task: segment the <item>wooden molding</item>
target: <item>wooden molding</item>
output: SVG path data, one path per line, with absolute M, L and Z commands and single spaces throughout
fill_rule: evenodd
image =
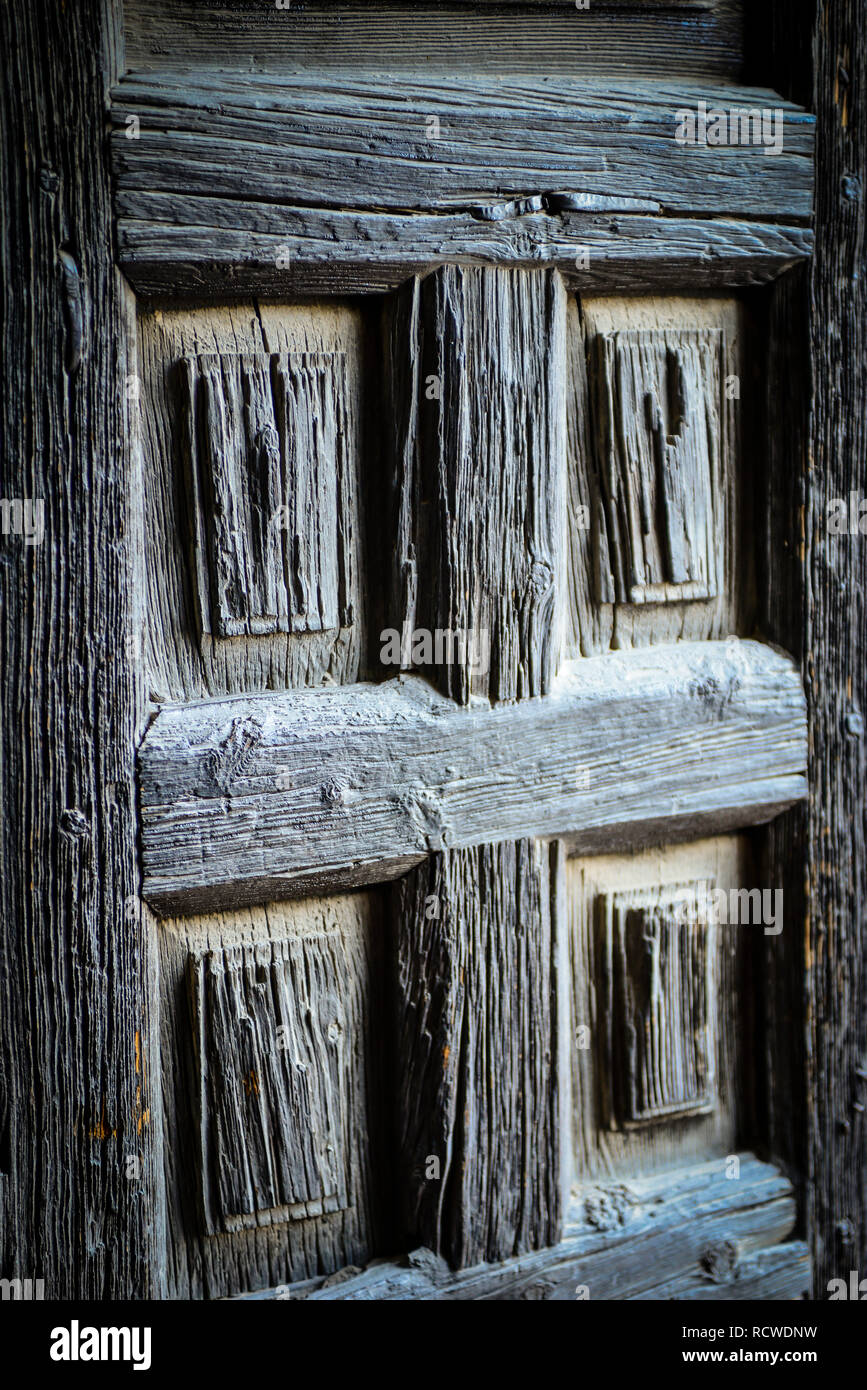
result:
M 377 1260 L 366 1269 L 249 1294 L 251 1299 L 464 1301 L 469 1300 L 530 1300 L 575 1301 L 581 1288 L 590 1301 L 659 1298 L 730 1300 L 751 1299 L 781 1300 L 810 1297 L 812 1285 L 807 1247 L 801 1242 L 784 1243 L 795 1225 L 796 1211 L 791 1185 L 776 1169 L 745 1153 L 622 1183 L 576 1189 L 561 1241 L 553 1248 L 454 1273 L 428 1248 L 391 1260 Z M 737 1181 L 728 1180 L 725 1165 L 736 1157 L 740 1166 Z
M 662 842 L 670 826 L 695 815 L 702 830 L 761 822 L 804 796 L 806 755 L 805 706 L 800 677 L 787 657 L 756 642 L 686 643 L 584 659 L 559 674 L 548 697 L 497 707 L 457 707 L 416 676 L 384 683 L 165 707 L 154 717 L 140 752 L 145 896 L 161 911 L 236 905 L 399 877 L 432 850 L 516 837 L 604 834 L 612 844 L 620 830 L 649 821 Z

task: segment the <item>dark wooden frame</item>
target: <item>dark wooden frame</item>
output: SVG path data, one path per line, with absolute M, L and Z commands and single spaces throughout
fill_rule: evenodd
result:
M 3 804 L 25 801 L 19 816 L 4 816 L 0 855 L 4 939 L 2 1033 L 5 1099 L 0 1121 L 0 1184 L 7 1237 L 2 1270 L 46 1280 L 55 1296 L 136 1297 L 161 1289 L 160 1217 L 150 1140 L 157 1103 L 148 1076 L 151 1025 L 147 938 L 138 913 L 133 754 L 143 701 L 136 685 L 129 500 L 138 487 L 124 438 L 126 303 L 111 241 L 108 161 L 102 133 L 107 85 L 122 67 L 117 7 L 91 0 L 64 12 L 50 4 L 38 20 L 25 0 L 11 0 L 0 20 L 5 51 L 18 54 L 4 90 L 4 290 L 3 496 L 44 496 L 50 525 L 45 547 L 4 553 L 2 602 Z M 865 932 L 864 713 L 867 697 L 862 606 L 867 574 L 864 546 L 826 548 L 826 500 L 866 486 L 864 350 L 864 90 L 863 0 L 764 5 L 750 35 L 749 59 L 763 80 L 818 116 L 817 240 L 811 265 L 784 275 L 771 290 L 771 406 L 787 430 L 772 432 L 768 494 L 775 525 L 767 544 L 767 632 L 804 663 L 810 727 L 809 803 L 769 833 L 770 862 L 790 867 L 789 893 L 803 895 L 803 937 L 784 957 L 769 951 L 765 1065 L 768 1153 L 786 1163 L 801 1192 L 804 1229 L 812 1249 L 817 1288 L 867 1261 L 865 1097 Z M 732 285 L 772 276 L 808 251 L 803 229 L 761 233 L 746 254 L 721 226 L 726 246 L 713 283 Z M 141 290 L 203 291 L 208 256 L 192 247 L 190 274 L 137 271 L 129 231 L 120 226 L 119 258 Z M 687 251 L 673 263 L 672 288 L 707 283 L 705 262 L 685 227 Z M 417 258 L 398 258 L 386 276 L 360 276 L 356 288 L 380 287 L 418 267 Z M 248 279 L 211 277 L 214 294 L 269 288 L 251 272 Z M 507 262 L 513 263 L 509 208 L 490 224 Z M 579 213 L 578 236 L 611 245 L 602 222 Z M 141 1181 L 126 1177 L 125 1155 L 141 1159 Z M 323 289 L 314 275 L 282 289 Z M 652 269 L 629 287 L 660 284 Z M 74 100 L 83 117 L 75 124 L 63 114 Z M 618 274 L 616 260 L 606 265 L 602 285 Z

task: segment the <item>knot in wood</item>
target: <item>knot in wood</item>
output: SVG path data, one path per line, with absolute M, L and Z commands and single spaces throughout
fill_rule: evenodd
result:
M 714 1283 L 729 1283 L 735 1276 L 738 1260 L 738 1249 L 735 1243 L 729 1240 L 718 1240 L 708 1245 L 700 1258 L 700 1266 L 704 1275 Z
M 330 807 L 335 808 L 343 806 L 344 802 L 344 795 L 343 790 L 336 780 L 331 779 L 320 786 L 320 791 L 321 799 L 323 804 Z
M 60 829 L 62 834 L 73 839 L 82 839 L 90 833 L 90 825 L 89 821 L 82 811 L 76 808 L 67 808 L 60 814 Z

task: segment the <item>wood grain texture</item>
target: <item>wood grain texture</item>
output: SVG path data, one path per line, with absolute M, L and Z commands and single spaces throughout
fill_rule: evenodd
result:
M 392 479 L 395 532 L 393 621 L 397 630 L 462 633 L 470 659 L 425 664 L 426 675 L 443 692 L 465 705 L 473 695 L 498 703 L 548 692 L 558 659 L 557 601 L 565 504 L 565 289 L 557 273 L 445 267 L 402 291 L 386 327 L 386 412 L 394 422 Z
M 343 453 L 350 413 L 343 354 L 206 354 L 181 360 L 183 435 L 187 443 L 187 468 L 200 619 L 203 633 L 224 637 L 334 630 L 352 625 L 351 601 L 354 552 L 353 522 L 358 516 L 353 471 Z
M 445 64 L 446 70 L 535 71 L 637 71 L 667 75 L 678 61 L 688 62 L 692 71 L 737 76 L 742 57 L 742 7 L 738 0 L 644 0 L 639 8 L 614 0 L 596 1 L 583 12 L 568 0 L 542 0 L 496 3 L 485 0 L 473 9 L 461 0 L 445 4 L 358 3 L 307 3 L 278 11 L 272 0 L 224 0 L 204 6 L 185 0 L 168 8 L 156 0 L 128 0 L 124 8 L 129 64 L 134 68 L 199 65 L 264 69 L 359 66 L 390 72 Z
M 273 296 L 370 294 L 391 290 L 442 262 L 466 262 L 510 267 L 547 266 L 557 268 L 574 288 L 585 293 L 654 293 L 755 285 L 774 278 L 810 255 L 813 237 L 810 228 L 755 219 L 664 217 L 649 200 L 581 195 L 590 211 L 535 211 L 510 201 L 496 206 L 503 214 L 491 219 L 460 211 L 425 214 L 332 211 L 239 199 L 124 191 L 116 195 L 118 248 L 125 273 L 139 293 L 160 298 L 182 293 L 201 302 L 224 301 L 245 293 Z
M 606 831 L 637 821 L 651 822 L 663 839 L 668 821 L 695 814 L 738 815 L 743 825 L 763 820 L 802 795 L 805 758 L 803 692 L 788 659 L 756 643 L 721 644 L 690 644 L 586 659 L 565 670 L 548 698 L 494 709 L 459 709 L 412 676 L 386 684 L 161 709 L 141 749 L 143 852 L 147 899 L 159 907 L 218 905 L 395 877 L 435 849 L 464 847 L 514 836 Z M 234 754 L 239 738 L 245 751 L 240 762 Z
M 367 570 L 360 474 L 365 419 L 364 330 L 360 311 L 341 304 L 303 306 L 237 304 L 214 310 L 157 309 L 139 316 L 141 449 L 147 535 L 142 578 L 146 594 L 144 652 L 150 696 L 155 700 L 184 699 L 355 680 L 361 672 L 367 630 L 363 603 Z M 189 388 L 184 385 L 184 363 L 209 363 L 219 433 L 210 442 L 190 435 Z M 328 513 L 327 531 L 315 532 L 308 519 Z M 243 390 L 241 362 L 267 364 L 248 368 Z M 214 602 L 223 619 L 209 620 Z M 239 431 L 251 436 L 245 453 Z M 206 425 L 204 400 L 198 426 Z M 271 526 L 273 507 L 281 524 Z
M 334 1280 L 312 1280 L 294 1287 L 269 1289 L 256 1297 L 324 1301 L 415 1300 L 419 1301 L 494 1300 L 575 1301 L 578 1285 L 588 1289 L 590 1301 L 661 1297 L 728 1299 L 737 1295 L 738 1280 L 746 1278 L 758 1298 L 798 1298 L 810 1293 L 811 1281 L 803 1244 L 781 1244 L 794 1228 L 796 1209 L 790 1184 L 772 1166 L 740 1153 L 740 1180 L 726 1180 L 724 1162 L 717 1160 L 642 1178 L 579 1190 L 567 1216 L 562 1239 L 554 1248 L 455 1273 L 424 1247 L 394 1261 L 381 1260 L 366 1270 L 347 1270 Z
M 770 1144 L 799 1177 L 818 1296 L 826 1297 L 828 1281 L 867 1265 L 867 1157 L 865 1035 L 867 1028 L 867 936 L 864 927 L 867 892 L 867 829 L 863 797 L 867 698 L 864 598 L 867 589 L 867 551 L 863 535 L 829 535 L 826 523 L 831 499 L 867 496 L 865 340 L 867 218 L 863 199 L 867 117 L 863 100 L 867 71 L 863 39 L 864 7 L 860 0 L 805 1 L 795 6 L 775 4 L 754 37 L 755 59 L 769 54 L 778 85 L 812 107 L 817 117 L 816 255 L 806 274 L 782 283 L 768 310 L 775 348 L 768 380 L 770 449 L 767 590 L 764 626 L 802 660 L 810 720 L 809 799 L 803 815 L 779 826 L 768 844 L 770 863 L 789 875 L 787 890 L 801 906 L 802 933 L 786 955 L 768 951 L 767 1082 Z
M 621 918 L 666 906 L 667 912 L 689 884 L 699 900 L 702 884 L 726 891 L 762 882 L 745 836 L 715 836 L 651 848 L 627 856 L 612 852 L 570 858 L 567 865 L 569 1017 L 568 1062 L 571 1076 L 570 1151 L 563 1161 L 571 1182 L 630 1181 L 633 1176 L 735 1154 L 741 1136 L 749 1132 L 752 1085 L 749 1041 L 757 1024 L 749 969 L 761 952 L 762 926 L 714 924 L 704 957 L 706 1009 L 694 994 L 686 1007 L 697 1027 L 693 1037 L 676 980 L 666 989 L 663 971 L 648 979 L 649 947 L 633 927 L 629 954 L 614 962 L 618 908 Z M 692 1076 L 705 1082 L 687 1091 L 686 1047 L 692 1048 Z M 652 1043 L 657 1042 L 656 1063 L 646 1070 L 642 1059 L 653 1060 Z M 783 936 L 794 929 L 794 923 L 783 915 Z M 684 1025 L 678 1038 L 669 1026 L 680 1019 Z M 677 1073 L 677 1055 L 685 1065 Z
M 744 447 L 757 414 L 746 349 L 748 323 L 743 306 L 733 299 L 656 295 L 644 298 L 583 298 L 570 308 L 567 320 L 567 542 L 568 550 L 564 642 L 567 657 L 677 640 L 699 640 L 754 632 L 755 597 L 752 495 Z M 668 400 L 668 354 L 679 352 L 690 364 L 695 420 L 666 446 L 671 461 L 688 459 L 701 480 L 681 491 L 682 505 L 675 503 L 673 542 L 682 555 L 683 540 L 693 533 L 704 561 L 695 567 L 700 582 L 671 584 L 669 523 L 663 501 L 666 487 L 664 461 L 645 412 L 656 400 L 671 419 L 678 402 Z M 613 372 L 618 342 L 622 372 Z M 715 591 L 700 598 L 701 588 Z
M 255 186 L 256 201 L 325 208 L 427 212 L 475 209 L 481 216 L 503 202 L 544 196 L 556 207 L 558 195 L 590 194 L 651 200 L 672 216 L 751 216 L 790 224 L 809 219 L 812 208 L 813 119 L 767 89 L 684 82 L 581 81 L 552 76 L 545 82 L 469 74 L 383 78 L 218 72 L 199 69 L 191 72 L 129 75 L 112 91 L 113 159 L 119 190 L 238 199 Z M 760 144 L 682 145 L 675 142 L 678 110 L 695 110 L 702 99 L 712 107 L 781 110 L 784 127 L 783 150 L 771 157 Z M 138 138 L 127 138 L 129 116 L 140 120 Z M 431 117 L 439 123 L 439 134 L 429 132 Z
M 456 1268 L 503 1259 L 557 1242 L 560 1226 L 560 1149 L 556 956 L 558 850 L 528 839 L 433 855 L 393 889 L 397 927 L 399 1155 L 406 1181 L 404 1227 L 411 1243 L 421 1240 Z
M 648 271 L 701 284 L 750 283 L 775 274 L 808 251 L 812 194 L 812 120 L 767 90 L 614 79 L 603 85 L 548 74 L 544 82 L 472 74 L 383 78 L 358 73 L 351 82 L 332 74 L 234 74 L 198 71 L 129 75 L 114 92 L 114 151 L 121 260 L 137 289 L 158 293 L 181 289 L 213 296 L 231 283 L 236 293 L 341 293 L 392 286 L 439 261 L 458 257 L 504 264 L 547 264 L 581 272 L 583 288 L 653 283 Z M 684 147 L 676 142 L 677 112 L 702 102 L 730 107 L 767 107 L 783 112 L 785 146 L 775 157 L 756 145 Z
M 720 330 L 684 329 L 677 333 L 649 330 L 621 330 L 594 338 L 589 369 L 593 388 L 598 490 L 593 532 L 598 548 L 596 570 L 597 602 L 643 603 L 715 598 L 718 592 L 718 539 L 722 533 L 724 428 L 723 376 L 726 353 Z
M 192 952 L 187 963 L 193 1036 L 199 1075 L 203 1202 L 209 1232 L 318 1216 L 347 1206 L 346 1112 L 351 1102 L 351 1060 L 363 1020 L 364 954 L 341 938 L 321 932 L 247 948 L 242 945 Z
M 8 60 L 0 97 L 0 141 L 3 390 L 0 394 L 0 497 L 37 500 L 43 507 L 44 538 L 33 546 L 17 535 L 0 536 L 0 770 L 4 811 L 0 825 L 0 918 L 3 936 L 0 991 L 0 1274 L 45 1280 L 46 1299 L 128 1299 L 160 1296 L 163 1276 L 158 1096 L 152 1086 L 151 958 L 138 907 L 134 749 L 143 711 L 142 688 L 135 662 L 134 556 L 140 546 L 139 500 L 124 403 L 124 379 L 136 360 L 128 304 L 113 262 L 108 172 L 104 160 L 105 89 L 121 62 L 117 16 L 100 3 L 28 5 L 14 0 L 0 9 L 0 40 Z
M 168 1216 L 168 1295 L 180 1299 L 220 1298 L 286 1281 L 326 1274 L 394 1247 L 386 1201 L 391 1182 L 385 1085 L 388 1062 L 388 1025 L 385 1004 L 385 917 L 381 894 L 368 892 L 321 900 L 267 905 L 248 911 L 169 919 L 157 925 L 160 950 L 162 1084 L 165 1097 L 165 1145 Z
M 718 1008 L 715 929 L 707 923 L 678 920 L 676 906 L 686 893 L 696 904 L 697 884 L 668 885 L 663 888 L 617 892 L 599 897 L 596 904 L 597 1001 L 600 1007 L 602 1044 L 599 1053 L 599 1075 L 604 1087 L 605 1121 L 609 1128 L 631 1128 L 709 1112 L 716 1104 L 716 1012 Z

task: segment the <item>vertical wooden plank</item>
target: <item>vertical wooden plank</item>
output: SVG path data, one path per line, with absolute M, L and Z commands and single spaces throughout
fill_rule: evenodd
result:
M 387 354 L 396 422 L 393 446 L 397 545 L 394 587 L 397 627 L 463 640 L 478 659 L 448 661 L 436 647 L 430 657 L 420 639 L 414 664 L 425 667 L 442 692 L 465 704 L 475 694 L 500 702 L 547 693 L 559 656 L 558 588 L 565 505 L 565 292 L 561 276 L 552 272 L 445 266 L 405 290 L 393 312 Z
M 867 497 L 867 383 L 864 369 L 867 310 L 867 223 L 864 176 L 867 153 L 867 53 L 863 42 L 864 0 L 798 0 L 797 5 L 777 3 L 753 17 L 752 60 L 782 93 L 803 102 L 817 114 L 816 246 L 809 270 L 793 273 L 772 290 L 770 333 L 774 356 L 769 382 L 770 441 L 767 629 L 802 659 L 810 720 L 809 801 L 805 811 L 772 828 L 768 845 L 770 873 L 786 885 L 788 932 L 768 952 L 767 1085 L 772 1147 L 798 1174 L 815 1264 L 817 1294 L 825 1297 L 829 1280 L 867 1266 L 867 1050 L 867 842 L 863 798 L 867 709 L 864 596 L 867 591 L 867 537 L 860 533 L 830 534 L 827 524 L 833 498 L 843 502 L 851 525 L 852 501 Z
M 404 1178 L 406 1232 L 461 1268 L 553 1244 L 559 1238 L 561 1209 L 556 944 L 556 902 L 559 850 L 529 839 L 466 850 L 438 853 L 395 885 L 398 955 L 399 1149 Z
M 545 693 L 559 657 L 559 586 L 565 505 L 565 292 L 556 272 L 471 269 L 448 266 L 405 289 L 392 306 L 385 349 L 391 412 L 395 420 L 393 516 L 397 539 L 393 589 L 405 665 L 422 666 L 442 691 L 464 704 L 478 695 L 499 703 Z M 550 1244 L 559 1237 L 561 1206 L 557 940 L 558 849 L 523 840 L 468 850 L 439 852 L 396 886 L 401 1158 L 405 1179 L 407 1233 L 462 1267 Z M 439 633 L 452 639 L 451 662 L 434 646 Z
M 0 826 L 0 898 L 4 938 L 0 993 L 0 1056 L 3 1060 L 0 1148 L 1 1274 L 45 1279 L 47 1299 L 126 1299 L 160 1295 L 163 1275 L 154 1155 L 148 946 L 138 911 L 134 755 L 143 702 L 136 676 L 132 574 L 139 539 L 135 479 L 125 411 L 125 376 L 133 371 L 122 282 L 113 265 L 112 224 L 104 135 L 106 90 L 116 77 L 118 8 L 88 0 L 74 6 L 13 0 L 0 8 L 0 42 L 8 60 L 0 94 L 2 205 L 0 256 L 3 266 L 0 497 L 34 499 L 43 507 L 44 537 L 30 545 L 21 535 L 0 537 L 0 619 L 2 819 Z

